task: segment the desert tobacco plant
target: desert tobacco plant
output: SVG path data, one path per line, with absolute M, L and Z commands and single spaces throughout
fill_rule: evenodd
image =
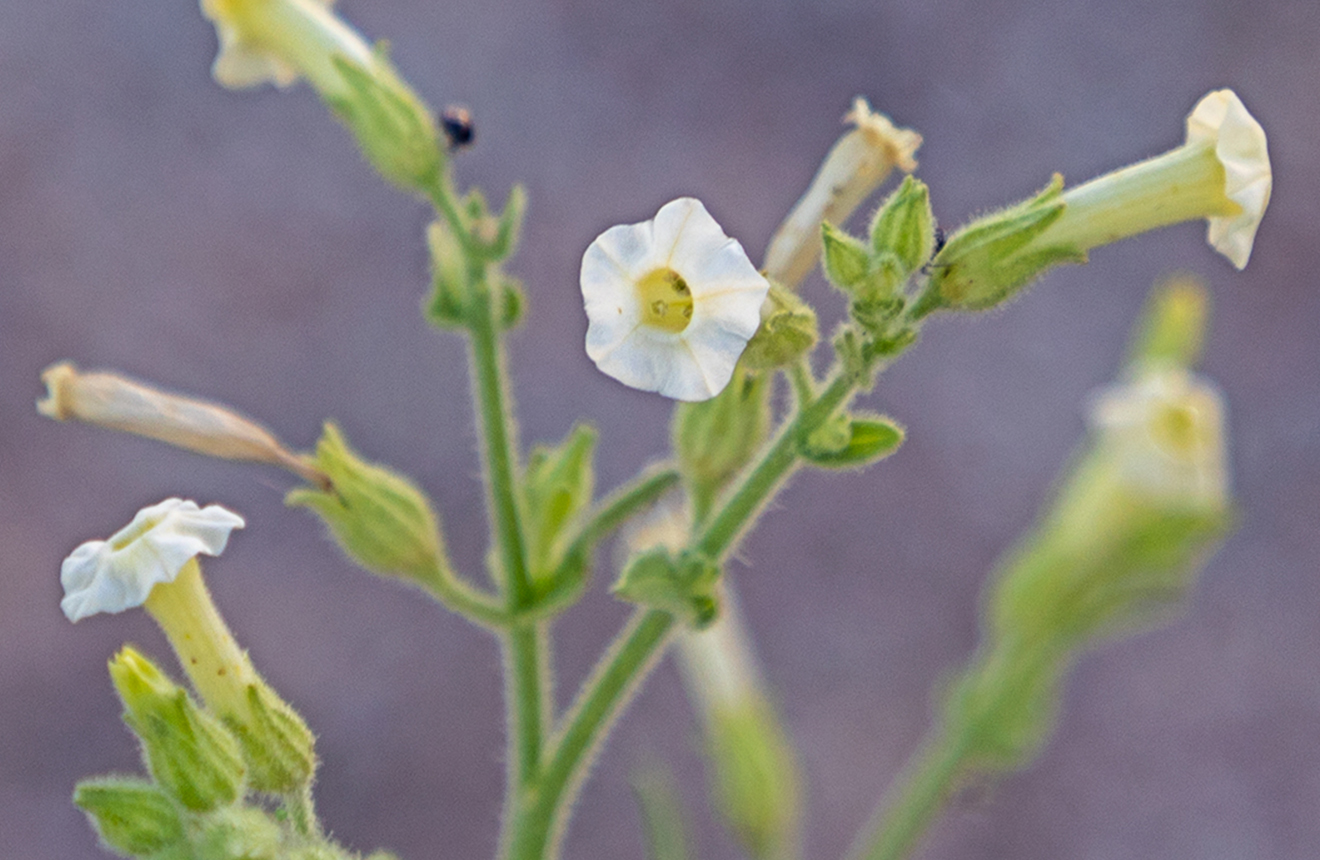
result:
M 1271 192 L 1265 133 L 1231 90 L 1212 91 L 1191 110 L 1182 147 L 1071 188 L 1056 174 L 1039 193 L 948 233 L 936 228 L 929 187 L 913 175 L 921 138 L 856 99 L 845 131 L 771 242 L 760 269 L 694 197 L 665 202 L 651 221 L 610 227 L 585 249 L 580 273 L 590 359 L 620 383 L 675 400 L 671 458 L 601 497 L 594 484 L 595 429 L 582 422 L 560 443 L 524 451 L 518 440 L 503 337 L 524 317 L 521 287 L 503 268 L 516 248 L 527 201 L 517 186 L 499 210 L 458 181 L 435 116 L 387 60 L 319 0 L 202 0 L 220 40 L 213 76 L 229 88 L 308 81 L 384 178 L 435 208 L 426 236 L 433 270 L 423 316 L 437 328 L 467 337 L 493 546 L 484 579 L 450 563 L 441 516 L 416 482 L 359 454 L 330 422 L 313 452 L 296 452 L 255 421 L 224 406 L 65 361 L 46 369 L 42 414 L 151 437 L 204 455 L 283 467 L 301 482 L 285 499 L 316 516 L 345 553 L 367 571 L 408 583 L 495 636 L 503 649 L 507 704 L 507 780 L 499 858 L 554 858 L 594 755 L 666 646 L 675 645 L 704 734 L 717 811 L 752 858 L 786 860 L 800 856 L 801 790 L 792 743 L 777 717 L 724 564 L 797 468 L 862 469 L 897 451 L 906 432 L 893 418 L 852 408 L 941 311 L 981 312 L 1007 302 L 1054 265 L 1085 262 L 1090 249 L 1180 221 L 1207 219 L 1209 244 L 1242 269 Z M 1036 524 L 1000 562 L 985 597 L 980 650 L 944 691 L 938 721 L 893 790 L 858 831 L 853 858 L 904 857 L 962 782 L 1028 766 L 1057 721 L 1061 688 L 1074 661 L 1095 643 L 1154 623 L 1183 596 L 1233 520 L 1222 398 L 1195 370 L 1207 316 L 1204 290 L 1186 279 L 1155 290 L 1116 383 L 1093 396 L 1088 434 Z M 144 608 L 164 629 L 191 689 L 129 646 L 110 660 L 110 675 L 142 750 L 146 776 L 102 776 L 79 783 L 74 796 L 112 852 L 153 860 L 328 860 L 358 856 L 331 838 L 314 810 L 315 742 L 304 720 L 261 678 L 209 597 L 198 556 L 219 556 L 244 519 L 220 506 L 169 499 L 140 511 L 122 531 L 76 548 L 61 568 L 68 619 Z M 556 620 L 587 588 L 601 543 L 619 532 L 627 552 L 610 589 L 636 609 L 563 713 L 556 710 L 546 671 Z M 681 822 L 663 776 L 638 781 L 649 845 L 656 860 L 684 857 Z M 847 318 L 822 342 L 814 310 L 794 290 L 818 266 L 847 303 Z M 842 225 L 897 170 L 902 177 L 858 237 Z M 823 377 L 813 370 L 821 348 L 831 355 Z

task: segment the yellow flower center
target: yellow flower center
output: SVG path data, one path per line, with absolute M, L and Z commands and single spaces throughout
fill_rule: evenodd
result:
M 689 324 L 693 311 L 693 300 L 690 289 L 682 277 L 670 268 L 655 269 L 638 280 L 635 286 L 642 310 L 642 322 L 646 324 L 670 333 L 681 333 Z
M 1150 431 L 1159 446 L 1174 457 L 1189 458 L 1206 443 L 1203 423 L 1198 420 L 1194 408 L 1180 404 L 1169 404 L 1160 409 L 1151 422 Z

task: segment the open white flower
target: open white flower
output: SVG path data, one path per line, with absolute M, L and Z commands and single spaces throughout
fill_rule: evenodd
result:
M 727 236 L 698 199 L 681 197 L 663 206 L 652 221 L 612 227 L 599 236 L 584 253 L 580 281 L 589 323 L 585 349 L 600 370 L 629 386 L 685 401 L 707 400 L 728 385 L 739 357 L 760 325 L 760 310 L 770 286 L 751 263 L 739 242 Z
M 138 511 L 132 522 L 105 541 L 95 540 L 83 543 L 66 558 L 61 567 L 61 583 L 65 592 L 60 609 L 73 622 L 100 612 L 116 613 L 142 605 L 157 584 L 172 582 L 187 563 L 199 554 L 215 556 L 223 553 L 231 530 L 244 527 L 245 522 L 240 516 L 218 505 L 209 505 L 203 509 L 194 502 L 171 498 Z

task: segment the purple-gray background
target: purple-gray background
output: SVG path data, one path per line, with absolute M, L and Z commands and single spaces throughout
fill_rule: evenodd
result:
M 1232 85 L 1267 129 L 1278 184 L 1249 269 L 1240 275 L 1203 244 L 1203 226 L 1181 226 L 1094 252 L 1091 265 L 1056 273 L 1011 307 L 982 319 L 941 319 L 866 401 L 907 423 L 911 437 L 898 456 L 862 475 L 800 475 L 746 543 L 734 573 L 808 779 L 807 856 L 835 858 L 926 727 L 930 688 L 972 649 L 978 588 L 993 559 L 1025 527 L 1080 434 L 1082 398 L 1113 374 L 1130 324 L 1151 282 L 1178 268 L 1205 276 L 1216 300 L 1206 367 L 1228 394 L 1241 529 L 1211 562 L 1187 612 L 1170 627 L 1090 656 L 1070 682 L 1062 727 L 1036 767 L 961 805 L 926 845 L 930 858 L 1296 858 L 1320 853 L 1320 216 L 1320 6 L 1312 2 L 1029 3 L 1025 2 L 545 2 L 343 0 L 341 10 L 370 36 L 388 38 L 402 71 L 432 103 L 467 102 L 478 121 L 478 146 L 459 160 L 458 175 L 501 198 L 513 180 L 527 182 L 532 210 L 514 271 L 527 281 L 531 316 L 511 345 L 524 440 L 559 439 L 580 416 L 600 425 L 599 485 L 608 490 L 665 449 L 669 404 L 598 375 L 585 356 L 576 274 L 582 249 L 607 225 L 647 219 L 667 199 L 696 194 L 756 258 L 841 128 L 839 119 L 857 93 L 926 136 L 920 167 L 946 226 L 1034 191 L 1057 169 L 1073 183 L 1179 143 L 1184 114 L 1206 90 Z M 38 418 L 39 369 L 60 358 L 114 368 L 238 406 L 302 447 L 334 416 L 360 451 L 414 474 L 436 498 L 457 564 L 477 575 L 486 542 L 462 342 L 430 332 L 416 313 L 425 282 L 424 210 L 375 179 L 309 91 L 228 93 L 208 79 L 215 37 L 192 2 L 2 0 L 0 25 L 0 857 L 71 860 L 103 856 L 68 796 L 77 777 L 139 768 L 103 667 L 124 640 L 168 659 L 167 645 L 141 612 L 69 625 L 58 611 L 58 562 L 78 541 L 110 534 L 143 505 L 173 494 L 230 505 L 250 522 L 207 573 L 219 603 L 261 669 L 321 733 L 320 809 L 332 830 L 354 848 L 393 847 L 406 858 L 489 857 L 497 835 L 502 754 L 499 658 L 490 638 L 408 590 L 380 583 L 341 560 L 306 513 L 282 508 L 283 473 L 207 461 L 147 442 Z M 734 858 L 738 850 L 707 818 L 694 723 L 670 663 L 661 665 L 593 772 L 565 846 L 572 859 L 643 856 L 626 775 L 650 755 L 673 762 L 695 823 L 697 858 Z M 602 564 L 595 591 L 558 624 L 561 703 L 627 612 L 602 592 L 610 573 Z M 833 320 L 840 303 L 816 280 L 806 293 Z

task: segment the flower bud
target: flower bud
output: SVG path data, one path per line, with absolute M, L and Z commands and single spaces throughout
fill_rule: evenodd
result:
M 858 97 L 843 120 L 856 126 L 841 137 L 830 150 L 807 190 L 773 236 L 766 251 L 764 267 L 769 278 L 791 290 L 813 269 L 821 251 L 820 223 L 843 224 L 853 212 L 884 180 L 895 167 L 909 173 L 916 169 L 915 152 L 922 142 L 921 136 L 912 130 L 896 128 L 887 116 L 872 111 L 865 99 Z
M 525 473 L 526 515 L 524 519 L 531 573 L 534 581 L 543 581 L 557 570 L 565 552 L 564 540 L 570 529 L 591 503 L 594 487 L 593 459 L 596 436 L 595 430 L 586 425 L 578 425 L 559 446 L 536 446 L 529 455 Z
M 769 387 L 771 377 L 767 374 L 750 374 L 740 369 L 723 392 L 710 400 L 698 403 L 681 403 L 674 411 L 671 433 L 673 447 L 686 483 L 693 498 L 709 502 L 753 457 L 766 437 L 770 421 Z
M 115 852 L 130 856 L 145 856 L 158 854 L 174 846 L 181 846 L 185 838 L 181 816 L 173 801 L 158 787 L 144 780 L 130 777 L 100 777 L 80 781 L 74 790 L 73 803 L 86 813 L 106 846 Z
M 935 234 L 935 223 L 929 199 L 929 191 L 925 183 L 908 174 L 899 187 L 885 201 L 877 212 L 870 229 L 871 246 L 877 256 L 893 255 L 903 281 L 929 261 L 934 250 Z
M 83 372 L 67 360 L 47 367 L 40 376 L 48 388 L 47 398 L 37 403 L 38 412 L 59 421 L 76 420 L 169 443 L 207 456 L 271 464 L 288 470 L 311 483 L 325 487 L 326 477 L 302 457 L 288 450 L 267 428 L 220 404 L 164 392 L 111 371 Z
M 198 708 L 186 691 L 169 680 L 148 659 L 126 646 L 109 664 L 111 679 L 126 709 L 124 719 L 140 739 L 147 765 L 156 783 L 171 797 L 191 811 L 202 812 L 233 803 L 243 795 L 245 769 L 237 742 L 215 718 Z
M 633 556 L 625 566 L 611 592 L 626 601 L 671 613 L 693 629 L 704 629 L 718 618 L 719 608 L 714 586 L 719 576 L 719 566 L 708 558 L 694 553 L 680 553 L 676 559 L 666 548 L 656 548 Z
M 1171 279 L 1152 291 L 1129 349 L 1128 370 L 1138 375 L 1165 368 L 1188 368 L 1196 364 L 1201 354 L 1207 322 L 1209 299 L 1208 290 L 1196 279 L 1189 276 L 1180 276 Z
M 286 504 L 308 507 L 323 519 L 340 548 L 358 564 L 377 575 L 402 579 L 432 590 L 440 579 L 448 575 L 448 565 L 436 516 L 425 494 L 401 474 L 364 460 L 350 449 L 337 426 L 328 422 L 316 450 L 316 463 L 329 477 L 333 485 L 330 490 L 300 489 L 288 493 Z

